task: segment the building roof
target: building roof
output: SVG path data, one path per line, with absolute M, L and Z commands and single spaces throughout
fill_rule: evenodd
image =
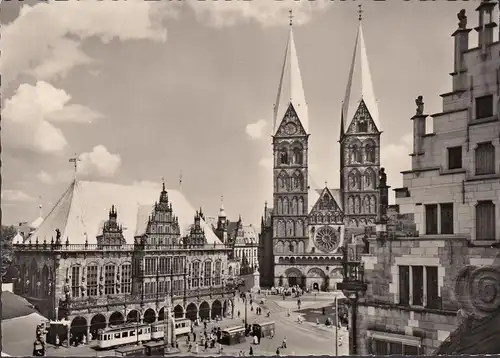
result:
M 2 321 L 21 317 L 29 315 L 37 312 L 33 305 L 26 300 L 22 297 L 15 294 L 9 291 L 3 291 L 1 300 L 2 302 Z
M 292 25 L 290 25 L 288 38 L 283 65 L 281 71 L 277 97 L 274 106 L 273 131 L 273 135 L 275 134 L 291 102 L 306 133 L 309 131 L 309 122 L 307 104 L 305 97 L 296 48 L 294 40 Z
M 24 243 L 25 240 L 23 236 L 20 232 L 16 232 L 18 233 L 14 236 L 12 243 L 15 244 L 20 244 Z
M 123 236 L 128 244 L 134 244 L 134 235 L 143 233 L 147 223 L 148 217 L 152 212 L 154 204 L 160 197 L 161 187 L 156 188 L 140 185 L 122 185 L 102 182 L 84 181 L 73 181 L 52 209 L 38 229 L 32 235 L 32 241 L 38 238 L 41 243 L 45 238 L 48 243 L 55 234 L 55 230 L 60 229 L 63 242 L 68 238 L 70 244 L 83 244 L 87 241 L 90 245 L 97 243 L 96 236 L 102 234 L 102 225 L 109 215 L 109 210 L 113 204 L 118 214 L 118 221 L 123 227 Z M 172 205 L 174 213 L 178 218 L 182 236 L 187 234 L 192 223 L 196 212 L 181 192 L 170 189 L 167 194 Z M 201 219 L 201 224 L 204 229 L 208 243 L 221 243 L 210 227 Z
M 362 22 L 360 21 L 356 37 L 354 50 L 346 88 L 345 96 L 342 108 L 342 122 L 343 128 L 347 129 L 355 114 L 362 99 L 363 100 L 378 130 L 381 131 L 377 101 L 374 91 L 363 33 Z
M 36 326 L 43 322 L 47 322 L 48 320 L 38 313 L 32 313 L 22 317 L 2 320 L 2 342 L 3 340 L 2 355 L 5 353 L 12 356 L 32 356 L 33 348 L 33 344 L 35 337 Z

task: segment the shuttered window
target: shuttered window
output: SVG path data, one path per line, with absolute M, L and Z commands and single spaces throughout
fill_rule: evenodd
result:
M 412 266 L 412 285 L 413 291 L 412 289 L 413 299 L 412 304 L 418 306 L 423 306 L 424 284 L 423 270 L 423 266 Z
M 476 207 L 476 240 L 495 240 L 495 223 L 495 205 L 490 201 L 479 201 Z
M 491 174 L 495 174 L 495 148 L 491 142 L 487 142 L 483 143 L 479 143 L 475 151 L 476 175 Z
M 426 217 L 426 234 L 437 234 L 438 232 L 437 228 L 438 228 L 437 222 L 438 216 L 438 208 L 436 204 L 428 204 L 430 205 L 425 205 Z
M 427 299 L 427 308 L 440 308 L 440 301 L 438 293 L 438 268 L 434 266 L 425 266 L 426 272 L 426 277 Z
M 440 204 L 441 226 L 441 234 L 453 234 L 453 203 L 443 203 L 445 204 Z
M 410 285 L 410 280 L 409 276 L 410 274 L 409 270 L 409 266 L 399 266 L 399 303 L 403 305 L 409 305 Z

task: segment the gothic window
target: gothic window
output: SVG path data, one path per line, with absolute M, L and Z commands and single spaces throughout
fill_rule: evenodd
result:
M 98 278 L 98 266 L 94 264 L 87 267 L 87 295 L 90 296 L 97 296 Z
M 302 191 L 303 189 L 303 178 L 302 173 L 298 172 L 295 172 L 293 180 L 293 189 L 298 191 Z
M 301 215 L 303 214 L 304 210 L 304 203 L 303 198 L 299 198 L 298 209 L 298 214 Z
M 285 214 L 285 215 L 289 213 L 289 207 L 288 198 L 284 198 L 283 201 L 283 214 Z
M 288 152 L 287 148 L 281 148 L 279 152 L 279 164 L 288 164 Z
M 284 172 L 281 172 L 278 178 L 278 191 L 283 192 L 289 190 L 289 182 L 288 184 L 289 179 L 288 175 Z
M 303 152 L 302 148 L 298 147 L 294 147 L 293 150 L 293 163 L 295 164 L 299 164 L 299 165 L 303 164 L 303 157 L 302 152 Z
M 302 220 L 298 220 L 296 223 L 296 236 L 303 236 L 303 224 Z
M 375 196 L 376 195 L 372 195 L 370 199 L 370 213 L 376 213 L 376 210 L 377 200 Z
M 349 189 L 352 190 L 360 190 L 361 188 L 361 175 L 358 170 L 355 169 L 351 171 L 351 172 L 349 175 Z
M 198 261 L 196 261 L 192 263 L 191 278 L 191 286 L 192 288 L 196 288 L 199 287 L 200 279 L 200 262 Z
M 363 184 L 364 189 L 373 189 L 375 186 L 375 176 L 374 171 L 370 168 L 368 168 L 365 172 L 363 176 L 364 180 L 364 186 Z
M 296 252 L 295 251 L 294 243 L 292 241 L 288 246 L 289 251 L 292 253 Z
M 204 286 L 206 287 L 210 287 L 212 284 L 211 280 L 212 278 L 212 263 L 210 260 L 206 260 L 204 264 Z
M 71 271 L 71 276 L 72 274 L 71 281 L 71 285 L 72 297 L 79 297 L 80 295 L 80 267 L 78 266 L 72 266 Z
M 297 209 L 298 202 L 297 204 L 297 197 L 294 197 L 292 200 L 292 214 L 297 214 L 298 210 Z
M 372 140 L 369 140 L 368 143 L 365 144 L 365 158 L 366 162 L 373 163 L 375 163 L 375 145 Z
M 354 198 L 351 196 L 349 196 L 348 199 L 348 213 L 353 214 L 354 212 Z
M 370 198 L 369 196 L 365 196 L 363 199 L 363 212 L 366 213 L 371 213 L 370 204 Z
M 287 223 L 286 229 L 287 231 L 287 235 L 285 236 L 294 236 L 294 225 L 293 221 L 289 220 Z
M 277 201 L 277 209 L 278 215 L 283 214 L 283 203 L 282 198 L 278 198 Z
M 361 162 L 361 155 L 360 148 L 355 144 L 351 146 L 351 152 L 350 150 L 351 155 L 351 159 L 350 157 L 352 163 L 357 163 Z
M 285 224 L 283 220 L 280 220 L 278 223 L 278 231 L 277 236 L 280 237 L 284 237 L 285 235 Z
M 109 264 L 105 266 L 105 284 L 104 282 L 105 290 L 105 294 L 107 295 L 111 295 L 115 294 L 115 280 L 116 272 L 115 270 L 116 268 L 114 264 Z
M 302 241 L 301 240 L 298 244 L 297 252 L 299 253 L 303 253 L 305 251 L 304 246 L 304 242 Z
M 284 250 L 283 243 L 282 241 L 278 241 L 277 245 L 276 246 L 276 253 L 283 253 Z
M 221 284 L 221 280 L 222 264 L 220 260 L 217 260 L 215 264 L 215 285 L 219 285 Z
M 358 196 L 356 196 L 354 200 L 354 213 L 359 214 L 360 212 L 360 197 Z

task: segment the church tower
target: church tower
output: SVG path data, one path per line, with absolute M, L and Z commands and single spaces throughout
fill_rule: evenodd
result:
M 308 195 L 308 112 L 299 67 L 293 32 L 291 10 L 288 41 L 283 66 L 281 72 L 277 97 L 274 109 L 273 132 L 273 151 L 274 155 L 273 176 L 273 195 L 274 207 L 272 220 L 273 232 L 274 279 L 276 286 L 284 273 L 285 266 L 281 267 L 278 262 L 289 266 L 291 262 L 286 262 L 282 256 L 292 257 L 296 254 L 304 253 L 308 240 L 307 225 Z
M 363 227 L 367 225 L 374 225 L 377 217 L 378 207 L 378 174 L 380 166 L 380 145 L 381 129 L 379 119 L 377 101 L 374 93 L 363 34 L 361 5 L 359 5 L 359 25 L 356 37 L 353 56 L 348 78 L 345 95 L 341 111 L 340 148 L 341 163 L 340 180 L 343 210 L 345 214 L 345 222 L 348 227 Z

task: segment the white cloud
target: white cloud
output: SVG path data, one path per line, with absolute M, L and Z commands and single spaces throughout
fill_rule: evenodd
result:
M 195 13 L 199 21 L 207 23 L 212 26 L 220 27 L 223 26 L 230 26 L 241 21 L 252 20 L 259 22 L 263 26 L 282 25 L 287 23 L 289 10 L 293 9 L 293 21 L 297 24 L 303 24 L 309 21 L 314 12 L 324 10 L 328 5 L 328 1 L 281 1 L 259 0 L 247 1 L 189 1 L 185 2 L 190 5 Z
M 1 194 L 2 199 L 12 202 L 31 202 L 35 200 L 36 199 L 32 197 L 23 191 L 19 190 L 3 190 Z
M 99 175 L 105 177 L 111 177 L 117 172 L 121 165 L 121 158 L 119 154 L 111 154 L 106 147 L 102 145 L 98 145 L 93 148 L 92 152 L 87 152 L 80 155 L 78 165 L 78 173 L 84 175 Z
M 247 125 L 245 129 L 246 133 L 253 139 L 258 139 L 262 137 L 264 130 L 267 126 L 267 122 L 263 119 L 261 119 L 257 121 L 258 122 L 247 124 Z
M 48 173 L 42 170 L 37 175 L 38 180 L 43 183 L 45 184 L 49 184 L 53 183 L 53 179 L 51 175 Z
M 61 89 L 57 89 L 47 82 L 39 81 L 35 86 L 28 84 L 21 84 L 12 98 L 6 100 L 2 112 L 2 116 L 5 121 L 4 125 L 6 146 L 27 149 L 43 153 L 54 153 L 63 150 L 67 144 L 64 133 L 52 123 L 64 122 L 89 123 L 102 117 L 102 115 L 84 106 L 77 104 L 68 104 L 72 97 Z
M 262 167 L 266 169 L 272 169 L 273 167 L 274 161 L 272 156 L 264 156 L 266 157 L 261 158 L 258 164 Z
M 162 22 L 164 15 L 173 15 L 179 6 L 168 6 L 153 2 L 138 0 L 131 0 L 124 2 L 107 1 L 97 2 L 89 0 L 77 1 L 39 3 L 33 6 L 25 5 L 21 8 L 20 15 L 12 22 L 2 27 L 2 36 L 0 40 L 2 51 L 0 70 L 4 75 L 2 79 L 7 83 L 23 74 L 31 74 L 40 79 L 48 79 L 64 75 L 75 66 L 91 62 L 91 58 L 82 51 L 80 44 L 82 40 L 95 36 L 106 42 L 115 38 L 122 41 L 129 40 L 148 39 L 158 41 L 166 41 L 166 30 Z

